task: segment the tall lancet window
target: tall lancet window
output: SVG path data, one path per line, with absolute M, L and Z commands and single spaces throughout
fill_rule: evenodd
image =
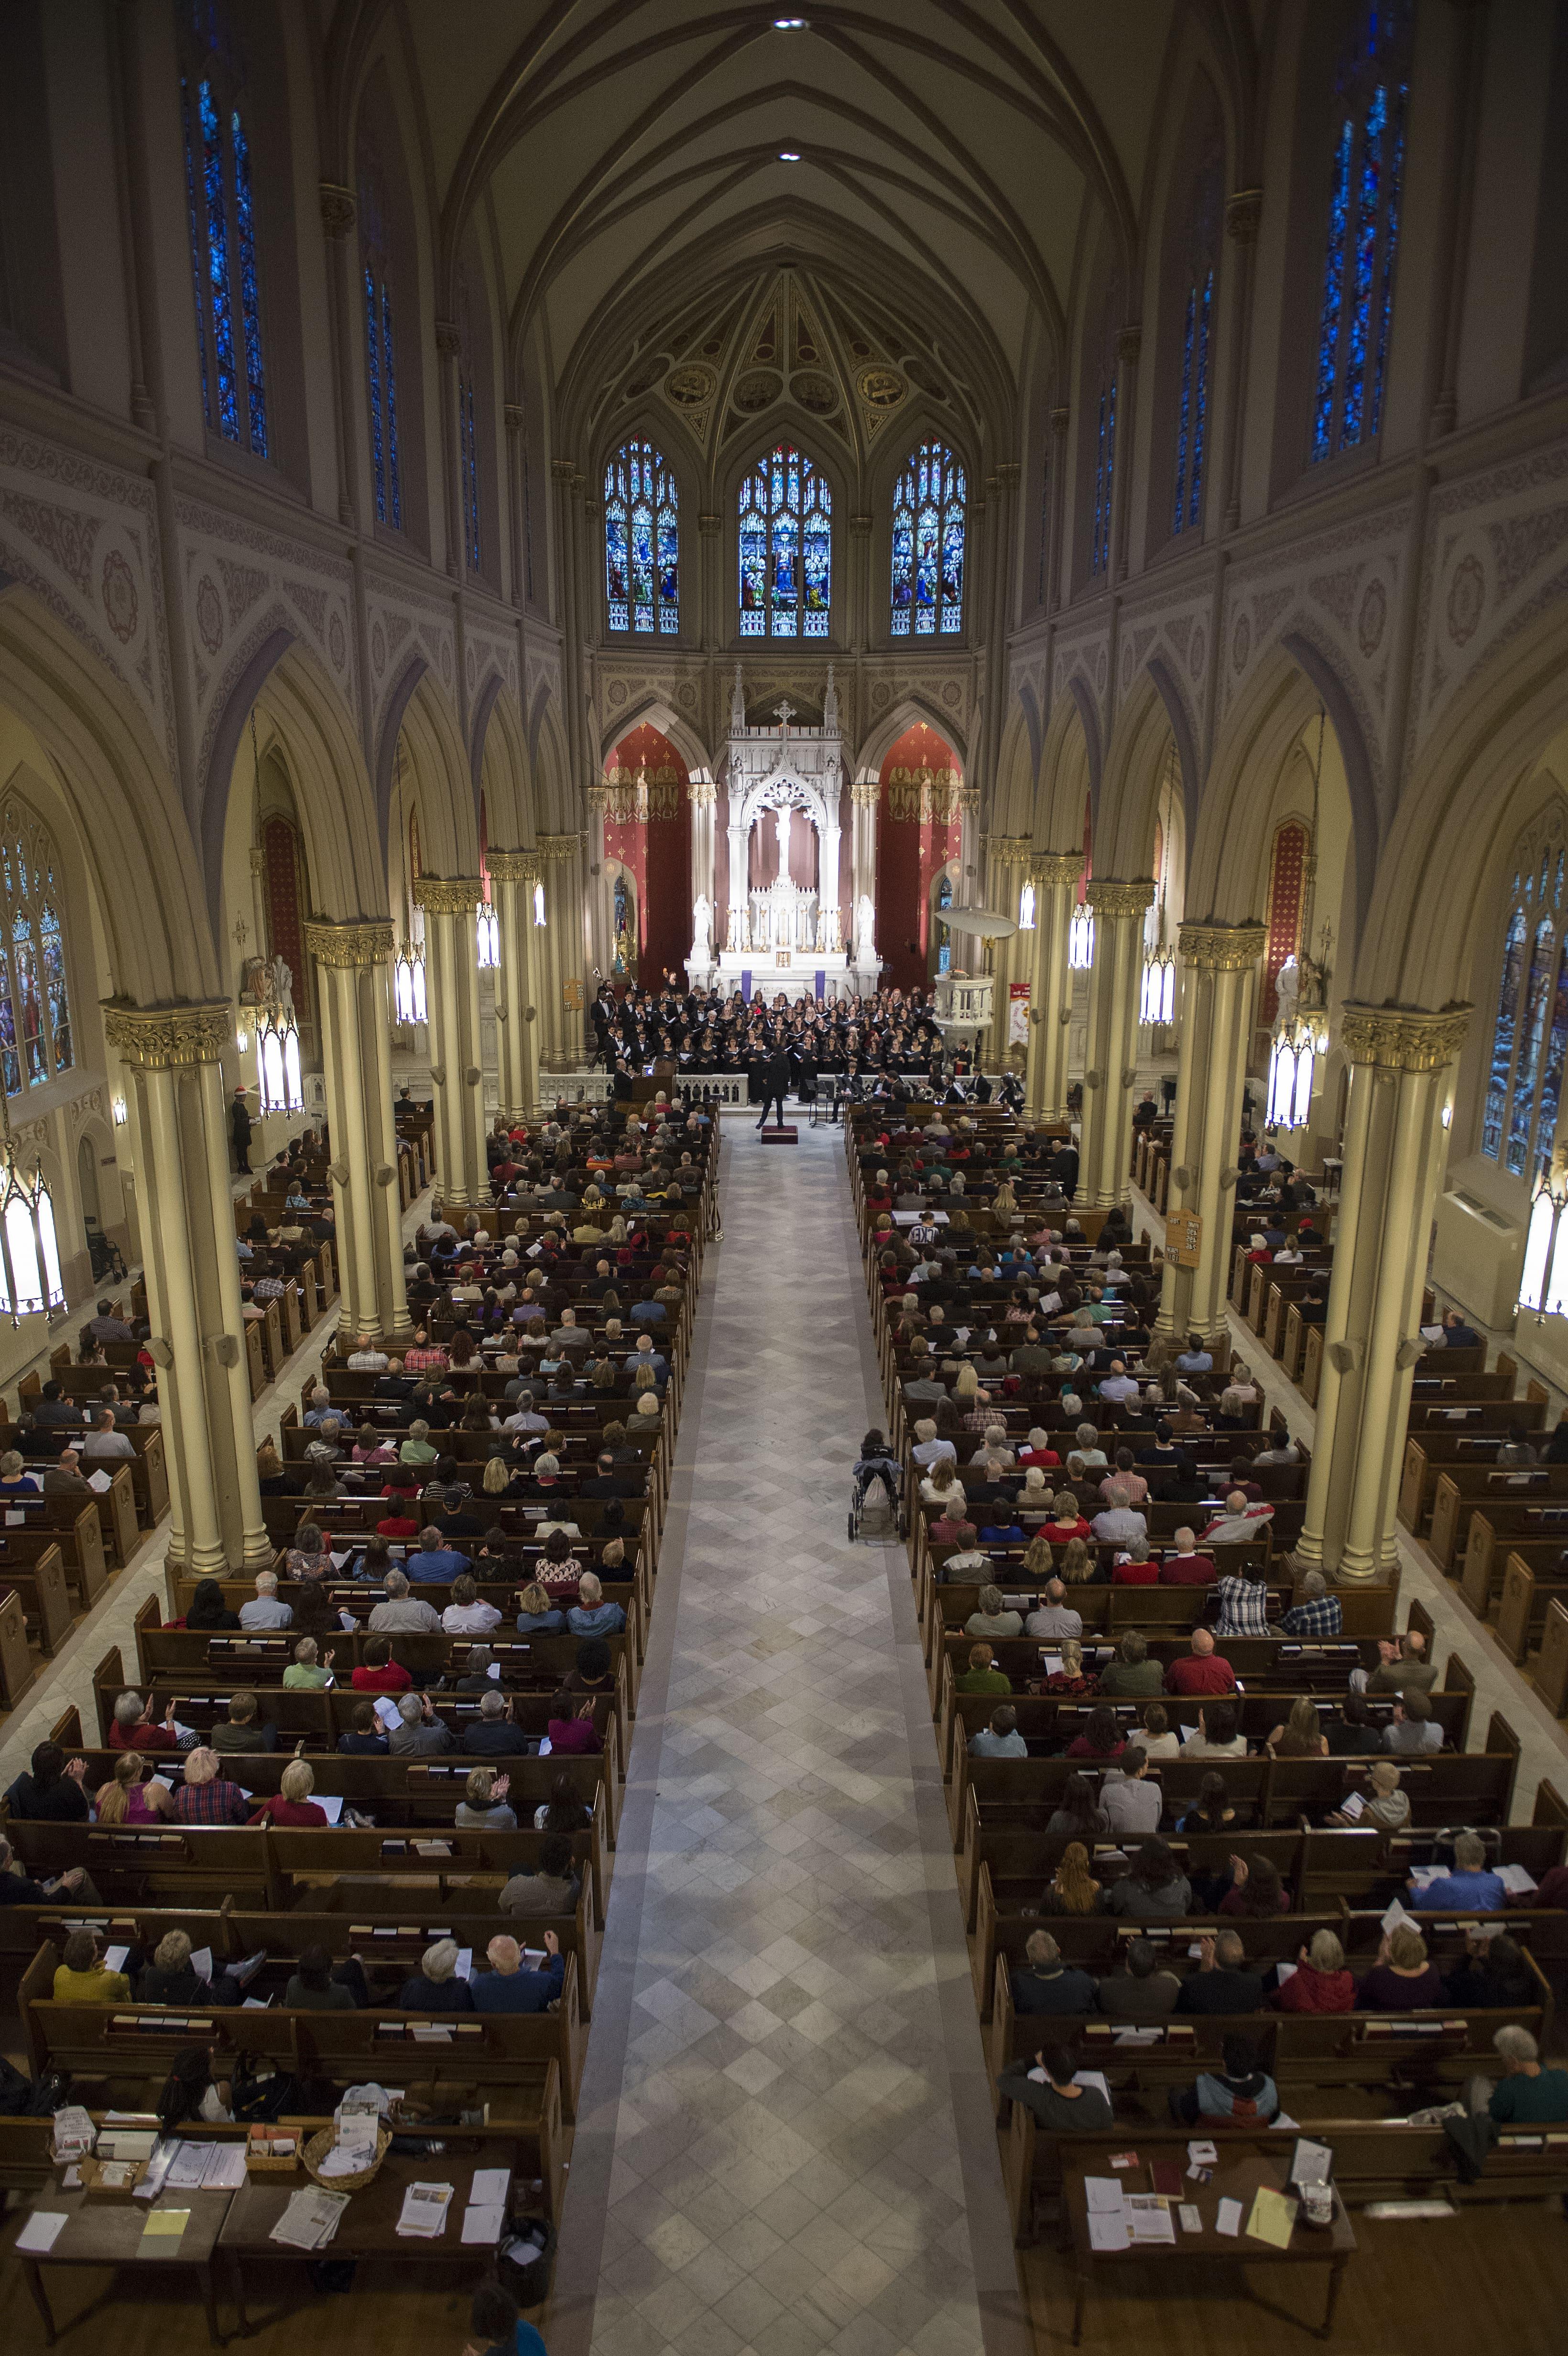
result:
M 1223 159 L 1218 154 L 1207 157 L 1197 174 L 1192 195 L 1177 426 L 1172 531 L 1195 530 L 1200 524 L 1210 439 L 1211 396 L 1211 359 L 1215 316 L 1216 264 L 1223 182 Z
M 1090 575 L 1101 575 L 1109 566 L 1116 434 L 1116 369 L 1114 345 L 1107 350 L 1097 391 L 1094 423 L 1094 474 L 1090 549 Z
M 1499 990 L 1482 1116 L 1481 1151 L 1514 1176 L 1531 1176 L 1550 1163 L 1561 1106 L 1568 1037 L 1568 851 L 1561 811 L 1553 808 L 1527 835 L 1516 856 L 1504 936 Z
M 780 444 L 741 479 L 738 498 L 741 637 L 827 637 L 829 628 L 831 596 L 831 492 L 808 457 L 789 444 Z
M 1329 169 L 1328 218 L 1319 313 L 1318 350 L 1311 446 L 1314 463 L 1377 437 L 1381 424 L 1401 214 L 1413 18 L 1412 0 L 1360 0 L 1353 33 L 1335 81 Z
M 895 636 L 957 634 L 962 629 L 966 505 L 965 472 L 954 453 L 940 442 L 927 442 L 911 455 L 894 488 L 892 513 L 891 628 Z
M 362 289 L 374 498 L 377 521 L 400 530 L 402 520 L 401 466 L 398 417 L 397 361 L 386 210 L 379 158 L 366 154 L 361 165 L 358 192 Z
M 605 562 L 608 620 L 610 631 L 675 636 L 679 628 L 678 588 L 679 553 L 678 493 L 674 474 L 660 451 L 649 440 L 633 440 L 624 444 L 606 465 L 604 482 Z
M 208 425 L 223 438 L 266 459 L 269 446 L 251 158 L 243 110 L 245 74 L 242 56 L 217 0 L 183 0 L 179 14 L 181 125 L 203 409 Z
M 0 811 L 0 1072 L 7 1096 L 46 1082 L 74 1067 L 74 1051 L 61 924 L 58 856 L 48 829 L 25 803 L 11 798 Z

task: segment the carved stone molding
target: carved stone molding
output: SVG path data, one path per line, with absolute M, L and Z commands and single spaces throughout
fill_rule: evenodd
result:
M 1093 878 L 1087 886 L 1086 900 L 1098 916 L 1113 918 L 1140 916 L 1152 905 L 1156 895 L 1156 885 L 1152 877 L 1123 881 L 1106 878 Z
M 266 853 L 261 846 L 252 846 L 249 852 L 250 870 L 252 876 L 256 878 L 264 878 L 266 872 Z
M 698 517 L 698 530 L 702 538 L 714 538 L 719 536 L 723 530 L 724 519 L 721 514 L 700 512 Z
M 389 960 L 393 952 L 393 928 L 389 920 L 361 919 L 338 922 L 312 921 L 305 924 L 304 934 L 306 948 L 320 963 L 332 967 L 356 968 Z
M 689 776 L 688 782 L 688 798 L 690 804 L 697 808 L 711 808 L 716 804 L 717 789 L 715 782 L 709 777 Z
M 487 851 L 487 862 L 493 882 L 530 884 L 543 880 L 543 862 L 536 852 L 525 850 Z
M 1008 865 L 1021 863 L 1029 859 L 1032 846 L 1028 836 L 1012 837 L 998 835 L 983 837 L 982 847 L 994 861 Z
M 1117 331 L 1115 341 L 1118 360 L 1125 364 L 1136 363 L 1141 348 L 1141 327 L 1135 325 L 1125 325 Z
M 412 894 L 415 904 L 430 914 L 451 916 L 465 915 L 473 912 L 485 898 L 483 880 L 479 878 L 441 880 L 422 875 L 415 884 Z
M 1233 926 L 1184 922 L 1179 929 L 1178 945 L 1184 962 L 1215 971 L 1244 969 L 1261 957 L 1266 941 L 1266 927 L 1261 921 L 1252 920 Z
M 143 1008 L 103 1001 L 105 1037 L 125 1064 L 144 1071 L 187 1067 L 218 1063 L 233 1038 L 234 1012 L 227 1001 L 191 1005 Z
M 851 800 L 854 807 L 875 810 L 879 804 L 881 791 L 880 778 L 873 777 L 869 779 L 857 779 L 851 787 Z
M 457 322 L 439 319 L 434 322 L 434 333 L 438 352 L 444 358 L 456 358 L 461 350 L 461 331 Z
M 859 537 L 869 537 L 873 524 L 873 518 L 868 514 L 855 514 L 848 519 L 848 528 L 851 535 Z
M 1264 192 L 1260 187 L 1233 191 L 1226 199 L 1225 220 L 1227 235 L 1238 244 L 1249 244 L 1255 241 L 1261 220 Z
M 1437 1011 L 1395 1006 L 1380 1007 L 1347 1002 L 1341 1012 L 1340 1039 L 1350 1062 L 1415 1073 L 1432 1073 L 1444 1068 L 1456 1058 L 1464 1043 L 1472 1009 L 1468 1002 L 1456 1002 Z
M 1059 439 L 1065 436 L 1070 423 L 1071 411 L 1067 405 L 1052 408 L 1049 415 L 1050 429 L 1054 436 Z
M 1037 888 L 1075 884 L 1084 863 L 1081 850 L 1066 852 L 1049 852 L 1035 855 L 1030 862 L 1029 880 Z
M 539 856 L 546 862 L 563 862 L 571 858 L 579 848 L 582 839 L 578 832 L 560 835 L 544 835 L 538 838 L 536 848 Z
M 520 404 L 508 402 L 504 404 L 503 411 L 504 424 L 509 435 L 519 435 L 524 432 L 526 424 L 526 412 Z
M 347 236 L 356 225 L 357 209 L 353 189 L 340 184 L 324 181 L 319 184 L 320 213 L 323 230 L 328 239 L 338 240 Z

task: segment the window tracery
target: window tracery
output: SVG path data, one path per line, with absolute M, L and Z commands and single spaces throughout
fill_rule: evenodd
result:
M 894 489 L 892 514 L 891 627 L 896 636 L 956 634 L 962 629 L 966 511 L 965 472 L 954 453 L 943 443 L 930 440 L 911 455 Z
M 1568 843 L 1563 808 L 1553 807 L 1520 843 L 1514 867 L 1483 1110 L 1481 1151 L 1514 1176 L 1530 1175 L 1551 1161 L 1561 1104 L 1568 1037 Z
M 1380 431 L 1400 224 L 1413 20 L 1410 0 L 1361 0 L 1353 34 L 1336 77 L 1328 231 L 1319 312 L 1318 348 L 1311 449 L 1314 463 L 1375 438 Z
M 788 444 L 780 444 L 743 477 L 738 497 L 741 637 L 825 637 L 828 635 L 831 601 L 831 492 L 806 455 Z
M 679 518 L 677 488 L 673 470 L 651 440 L 629 440 L 606 464 L 604 484 L 606 592 L 610 631 L 675 636 L 678 630 Z
M 270 455 L 251 149 L 240 102 L 245 81 L 242 56 L 215 0 L 187 0 L 181 12 L 180 101 L 187 214 L 203 407 L 208 425 L 226 439 L 264 459 Z
M 25 803 L 9 797 L 0 809 L 0 1075 L 7 1096 L 46 1082 L 74 1067 L 74 1050 L 60 914 L 61 894 L 55 845 L 47 827 Z

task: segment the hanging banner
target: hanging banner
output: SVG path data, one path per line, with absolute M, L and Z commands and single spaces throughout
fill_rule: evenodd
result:
M 1030 989 L 1029 982 L 1015 981 L 1009 984 L 1008 1037 L 1008 1044 L 1027 1044 L 1028 1040 Z

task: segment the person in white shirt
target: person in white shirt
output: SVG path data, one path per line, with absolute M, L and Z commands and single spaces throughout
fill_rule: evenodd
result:
M 1147 1536 L 1147 1527 L 1146 1516 L 1130 1506 L 1128 1490 L 1121 1481 L 1113 1481 L 1107 1489 L 1107 1507 L 1095 1515 L 1091 1526 L 1095 1540 L 1125 1547 Z
M 1151 1701 L 1143 1708 L 1141 1730 L 1132 1740 L 1141 1749 L 1147 1759 L 1175 1758 L 1180 1755 L 1181 1744 L 1178 1733 L 1169 1726 L 1168 1716 L 1163 1703 Z
M 496 1606 L 478 1598 L 476 1583 L 471 1574 L 464 1573 L 454 1580 L 452 1589 L 452 1601 L 442 1612 L 441 1626 L 446 1633 L 481 1637 L 488 1634 L 499 1624 L 502 1615 Z
M 956 1446 L 951 1440 L 937 1438 L 934 1419 L 923 1417 L 915 1425 L 916 1443 L 912 1451 L 913 1460 L 926 1471 L 944 1459 L 957 1463 Z
M 255 1580 L 255 1597 L 240 1607 L 239 1616 L 241 1627 L 247 1629 L 282 1629 L 290 1626 L 293 1621 L 293 1608 L 278 1600 L 278 1580 L 275 1572 L 268 1570 L 258 1573 Z
M 360 1334 L 356 1350 L 347 1357 L 347 1364 L 351 1370 L 380 1373 L 386 1371 L 389 1365 L 389 1355 L 376 1347 L 370 1334 Z
M 1148 1752 L 1136 1740 L 1129 1742 L 1119 1767 L 1106 1770 L 1101 1781 L 1100 1802 L 1113 1833 L 1146 1835 L 1158 1831 L 1164 1798 L 1159 1785 L 1147 1781 Z
M 113 1409 L 106 1408 L 99 1413 L 94 1428 L 81 1444 L 82 1453 L 88 1457 L 132 1460 L 136 1453 L 133 1444 L 127 1436 L 117 1430 Z

